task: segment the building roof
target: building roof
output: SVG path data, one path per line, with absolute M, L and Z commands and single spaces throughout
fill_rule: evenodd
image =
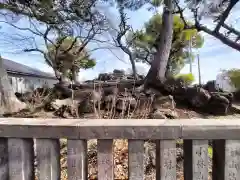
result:
M 40 71 L 40 70 L 33 68 L 30 67 L 13 61 L 7 59 L 3 59 L 3 65 L 8 73 L 14 74 L 28 76 L 44 78 L 55 79 L 57 78 L 52 74 Z

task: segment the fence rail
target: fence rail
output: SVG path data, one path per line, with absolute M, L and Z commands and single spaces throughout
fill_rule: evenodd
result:
M 76 119 L 44 119 L 0 118 L 0 180 L 33 180 L 35 176 L 34 159 L 36 156 L 37 164 L 38 180 L 60 180 L 60 147 L 59 138 L 67 138 L 67 158 L 68 180 L 86 180 L 88 176 L 87 169 L 87 139 L 98 139 L 98 180 L 114 180 L 113 165 L 113 150 L 112 145 L 113 139 L 128 139 L 129 163 L 129 180 L 144 180 L 144 140 L 153 139 L 156 143 L 156 180 L 176 180 L 176 139 L 184 139 L 184 180 L 207 180 L 209 167 L 208 164 L 208 148 L 209 140 L 212 140 L 213 148 L 213 155 L 212 180 L 236 180 L 240 179 L 240 120 L 191 119 L 181 120 L 145 120 L 129 119 L 125 120 L 101 119 L 82 120 Z

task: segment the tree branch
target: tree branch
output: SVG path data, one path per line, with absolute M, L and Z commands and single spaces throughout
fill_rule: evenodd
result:
M 31 49 L 24 49 L 24 52 L 38 52 L 42 54 L 47 61 L 48 58 L 48 57 L 46 53 L 44 51 L 37 48 L 33 48 Z M 51 61 L 49 61 L 47 62 L 51 63 Z
M 130 62 L 131 62 L 132 67 L 133 75 L 136 80 L 137 76 L 137 73 L 135 64 L 135 60 L 134 60 L 132 52 L 127 47 L 123 45 L 122 40 L 122 39 L 125 35 L 127 32 L 128 31 L 130 30 L 130 25 L 129 27 L 126 23 L 126 14 L 124 12 L 123 4 L 119 3 L 119 10 L 120 18 L 119 31 L 117 35 L 116 41 L 118 45 L 118 47 L 119 47 L 127 54 L 128 54 Z
M 233 33 L 237 36 L 240 37 L 240 31 L 236 30 L 235 28 L 231 27 L 228 25 L 224 23 L 223 26 L 223 27 L 229 31 L 229 33 Z
M 217 25 L 214 30 L 214 31 L 219 32 L 219 31 L 221 27 L 224 23 L 233 7 L 236 5 L 239 0 L 230 0 L 230 2 L 228 6 L 225 11 L 224 11 L 220 17 L 220 19 Z
M 201 24 L 200 23 L 198 20 L 198 9 L 193 9 L 195 10 L 192 10 L 194 15 L 194 19 L 195 23 L 194 26 L 190 26 L 190 27 L 186 25 L 185 28 L 186 29 L 192 29 L 194 28 L 198 30 L 198 31 L 202 31 L 218 39 L 223 43 L 234 49 L 238 51 L 240 51 L 240 44 L 239 44 L 232 40 L 227 37 L 218 31 L 209 29 L 209 28 Z M 239 33 L 232 28 L 223 23 L 223 27 L 227 29 L 233 33 L 235 33 L 237 36 L 238 34 Z M 181 8 L 177 2 L 176 5 L 179 10 L 181 19 L 184 21 L 182 22 L 186 22 L 185 18 L 183 15 L 182 11 L 181 10 L 180 12 Z M 227 20 L 224 18 L 227 18 L 226 15 L 219 21 L 223 21 Z M 239 0 L 234 0 L 234 2 L 232 5 L 236 5 L 236 1 L 238 2 Z M 231 6 L 225 14 L 229 13 L 228 11 L 232 9 L 232 6 Z M 176 0 L 175 1 L 176 3 Z
M 208 34 L 213 36 L 214 37 L 218 39 L 223 43 L 234 49 L 238 51 L 240 51 L 240 44 L 239 44 L 223 35 L 222 33 L 213 31 L 214 30 L 211 30 L 205 26 L 199 24 L 198 23 L 196 27 L 199 31 L 203 31 Z

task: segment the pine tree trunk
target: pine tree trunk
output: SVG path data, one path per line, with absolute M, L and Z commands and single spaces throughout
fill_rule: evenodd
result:
M 164 0 L 164 5 L 165 5 L 162 18 L 163 22 L 162 25 L 160 41 L 159 42 L 157 52 L 155 56 L 153 61 L 152 61 L 150 69 L 146 77 L 145 86 L 146 87 L 147 86 L 156 85 L 156 82 L 163 84 L 165 80 L 165 76 L 168 62 L 171 48 L 172 44 L 173 28 L 173 13 L 172 15 L 173 5 L 172 0 Z
M 68 77 L 68 73 L 67 69 L 63 69 L 61 73 L 61 79 L 60 83 L 65 84 L 70 84 L 70 81 Z
M 3 62 L 1 56 L 0 59 L 0 113 L 10 113 L 17 112 L 25 108 L 26 108 L 26 104 L 17 99 L 17 98 L 9 81 L 7 73 L 4 67 L 3 66 Z
M 78 80 L 78 74 L 79 72 L 76 67 L 73 66 L 72 71 L 72 78 L 73 84 L 80 84 Z
M 52 67 L 54 71 L 55 76 L 59 81 L 60 83 L 62 78 L 61 77 L 61 73 L 54 67 Z
M 129 58 L 131 63 L 132 69 L 132 73 L 134 74 L 132 74 L 135 80 L 137 80 L 138 76 L 137 75 L 137 71 L 135 62 L 132 55 L 130 54 L 129 53 Z

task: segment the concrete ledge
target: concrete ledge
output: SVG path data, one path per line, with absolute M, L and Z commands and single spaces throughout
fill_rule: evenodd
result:
M 211 119 L 183 119 L 169 120 L 147 119 L 45 119 L 23 118 L 0 118 L 0 137 L 36 138 L 58 138 L 81 139 L 176 139 L 180 138 L 187 139 L 240 139 L 240 120 L 235 120 L 225 119 L 221 120 Z

